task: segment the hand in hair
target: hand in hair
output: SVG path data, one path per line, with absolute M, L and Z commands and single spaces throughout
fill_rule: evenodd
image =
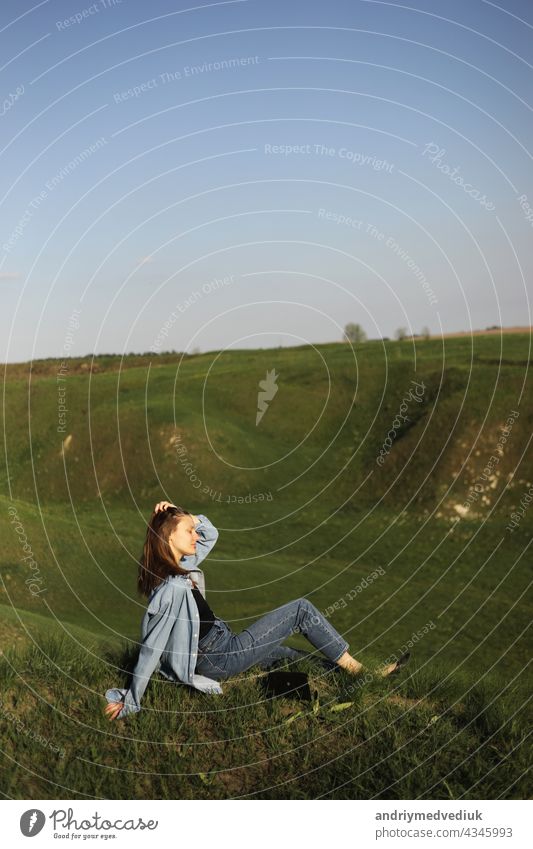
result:
M 166 510 L 170 507 L 175 507 L 177 506 L 167 501 L 161 501 L 156 504 L 154 508 L 155 513 Z M 191 514 L 195 526 L 201 522 L 197 515 Z
M 177 506 L 171 503 L 172 502 L 165 501 L 161 501 L 156 504 L 154 508 L 154 512 L 157 513 L 160 511 L 168 509 L 169 507 L 173 507 Z

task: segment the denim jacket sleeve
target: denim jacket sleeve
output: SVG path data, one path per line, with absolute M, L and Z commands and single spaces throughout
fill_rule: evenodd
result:
M 158 609 L 154 609 L 154 602 L 149 605 L 144 615 L 142 630 L 144 637 L 134 671 L 131 685 L 128 690 L 115 688 L 107 690 L 105 694 L 108 702 L 115 702 L 124 701 L 124 706 L 119 714 L 121 718 L 129 713 L 141 711 L 140 702 L 150 679 L 158 664 L 162 653 L 168 641 L 175 622 L 175 618 L 172 610 L 173 602 L 172 593 L 167 592 L 159 601 Z
M 206 516 L 202 514 L 197 514 L 200 521 L 196 526 L 196 531 L 200 537 L 197 543 L 197 549 L 194 555 L 184 555 L 180 562 L 183 567 L 192 570 L 196 569 L 213 548 L 218 538 L 219 534 L 217 529 Z
M 196 552 L 192 555 L 184 555 L 180 561 L 180 565 L 190 571 L 195 572 L 195 579 L 202 594 L 205 598 L 205 579 L 204 574 L 199 565 L 205 558 L 213 548 L 218 538 L 219 534 L 217 529 L 205 515 L 201 514 L 197 514 L 200 521 L 196 526 L 196 530 L 200 538 L 198 539 Z

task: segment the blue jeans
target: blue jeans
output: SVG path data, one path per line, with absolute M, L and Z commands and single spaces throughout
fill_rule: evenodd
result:
M 198 657 L 196 667 L 198 673 L 220 681 L 244 671 L 255 665 L 267 668 L 283 658 L 295 659 L 300 658 L 307 653 L 280 644 L 297 631 L 303 633 L 314 647 L 326 656 L 331 666 L 350 647 L 313 604 L 305 598 L 299 598 L 272 610 L 238 634 L 234 633 L 225 621 L 215 618 L 213 626 L 198 643 Z

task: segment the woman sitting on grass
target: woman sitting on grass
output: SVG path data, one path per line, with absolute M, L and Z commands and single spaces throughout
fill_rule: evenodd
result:
M 142 621 L 140 651 L 129 689 L 108 689 L 105 694 L 109 703 L 103 710 L 110 720 L 141 710 L 140 702 L 151 675 L 157 670 L 166 678 L 175 682 L 183 682 L 200 691 L 222 694 L 219 682 L 259 664 L 265 669 L 283 658 L 301 658 L 304 653 L 280 644 L 298 630 L 328 659 L 332 667 L 337 665 L 354 674 L 360 673 L 364 667 L 347 652 L 349 645 L 307 598 L 296 599 L 271 611 L 238 634 L 214 614 L 205 600 L 205 577 L 199 565 L 216 543 L 219 533 L 205 515 L 195 515 L 164 500 L 156 505 L 148 526 L 137 582 L 139 591 L 148 598 L 148 605 Z M 384 676 L 396 673 L 409 657 L 405 655 L 379 673 Z

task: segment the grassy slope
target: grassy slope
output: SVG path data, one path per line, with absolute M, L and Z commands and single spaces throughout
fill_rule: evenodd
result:
M 530 797 L 532 788 L 528 778 L 530 724 L 524 707 L 530 695 L 527 687 L 515 681 L 474 681 L 470 675 L 450 674 L 439 664 L 394 681 L 373 678 L 360 687 L 344 671 L 324 676 L 311 660 L 299 662 L 299 668 L 309 672 L 312 690 L 319 695 L 313 706 L 285 699 L 265 700 L 256 669 L 225 683 L 223 696 L 208 696 L 169 683 L 155 676 L 146 693 L 141 713 L 110 726 L 101 713 L 100 692 L 110 683 L 101 659 L 50 639 L 18 656 L 16 665 L 0 658 L 4 756 L 0 771 L 2 792 L 13 798 L 171 798 L 296 798 L 473 799 Z
M 2 651 L 17 648 L 25 648 L 31 643 L 39 645 L 43 639 L 60 636 L 70 637 L 72 641 L 86 647 L 102 648 L 102 644 L 108 645 L 113 642 L 120 649 L 121 638 L 111 641 L 108 636 L 100 638 L 98 634 L 62 619 L 58 620 L 49 615 L 40 614 L 3 604 L 0 608 L 0 644 L 3 648 Z
M 32 678 L 70 718 L 46 712 L 52 735 L 69 740 L 90 713 L 98 714 L 103 690 L 125 679 L 117 670 L 134 651 L 144 602 L 135 593 L 135 573 L 146 513 L 163 493 L 194 511 L 208 514 L 222 533 L 206 568 L 210 604 L 236 631 L 275 605 L 305 594 L 322 610 L 341 598 L 380 565 L 387 572 L 351 602 L 335 611 L 331 620 L 350 642 L 352 652 L 370 666 L 397 650 L 430 620 L 437 624 L 414 648 L 414 676 L 401 685 L 405 698 L 421 698 L 431 682 L 446 680 L 444 700 L 431 716 L 446 709 L 446 687 L 453 687 L 468 713 L 474 703 L 498 714 L 506 705 L 490 706 L 481 686 L 498 691 L 511 682 L 515 707 L 526 697 L 523 669 L 531 655 L 524 634 L 532 615 L 525 592 L 530 580 L 531 514 L 511 536 L 504 530 L 510 511 L 533 478 L 531 451 L 523 456 L 533 429 L 528 340 L 517 334 L 499 339 L 491 337 L 410 343 L 388 343 L 386 360 L 378 343 L 368 343 L 353 354 L 345 345 L 320 345 L 329 372 L 310 348 L 225 353 L 209 373 L 202 410 L 202 393 L 211 355 L 189 358 L 181 364 L 177 384 L 175 367 L 138 360 L 138 366 L 119 373 L 110 357 L 103 373 L 90 376 L 74 368 L 67 381 L 69 448 L 61 454 L 55 376 L 50 372 L 24 380 L 18 368 L 7 385 L 7 457 L 13 497 L 47 589 L 38 599 L 28 593 L 18 540 L 6 520 L 8 499 L 2 500 L 2 603 L 16 609 L 46 642 L 47 632 L 37 627 L 56 615 L 84 646 L 92 635 L 110 647 L 83 672 L 83 652 L 76 664 L 79 686 L 76 698 L 66 693 L 60 672 L 55 683 L 34 669 L 41 652 L 30 645 Z M 297 719 L 269 742 L 257 736 L 252 752 L 288 752 L 294 734 L 302 744 L 307 733 L 315 743 L 302 749 L 306 758 L 323 764 L 325 751 L 346 749 L 338 725 L 360 742 L 360 719 L 350 709 L 305 723 Z M 217 749 L 200 741 L 234 732 L 238 735 L 260 727 L 266 711 L 282 712 L 282 705 L 224 711 L 213 728 L 208 717 L 176 762 L 196 773 L 197 751 Z M 455 509 L 481 474 L 522 391 L 525 399 L 486 499 L 459 522 Z M 411 722 L 427 743 L 424 712 L 411 704 L 408 723 L 395 700 L 383 699 L 367 712 L 373 729 L 385 728 L 384 753 L 390 753 L 391 736 L 408 734 Z M 374 461 L 412 379 L 425 382 L 424 403 L 410 408 L 414 424 L 396 439 L 382 469 Z M 279 392 L 258 429 L 254 426 L 257 384 L 272 367 L 279 373 Z M 421 753 L 416 742 L 369 780 L 361 779 L 361 794 L 378 793 L 387 777 Z M 172 728 L 181 741 L 193 694 L 165 691 Z M 247 768 L 240 782 L 194 779 L 207 795 L 249 793 L 254 769 Z M 147 792 L 188 795 L 176 778 L 161 787 L 153 775 L 145 782 L 127 779 L 132 799 Z M 205 492 L 192 487 L 171 441 L 178 433 Z M 170 739 L 161 718 L 144 713 L 136 719 L 148 739 Z M 406 798 L 429 786 L 425 767 L 399 784 L 397 798 Z M 305 785 L 304 795 L 317 795 L 336 785 L 324 766 Z M 90 795 L 122 795 L 122 790 L 95 768 Z M 299 763 L 298 755 L 282 754 L 281 769 L 257 767 L 264 788 L 269 770 L 278 778 Z M 227 503 L 227 496 L 272 491 L 273 501 L 253 504 Z M 488 742 L 483 756 L 472 755 L 464 771 L 472 785 L 473 761 L 483 776 L 493 756 Z M 26 698 L 23 685 L 19 695 L 27 720 L 38 717 L 43 704 Z M 462 746 L 482 742 L 477 720 L 458 738 Z M 344 759 L 346 775 L 359 765 L 362 744 Z M 439 785 L 442 798 L 461 795 L 457 773 L 448 788 Z M 235 706 L 246 704 L 248 683 L 233 688 Z M 12 613 L 3 616 L 6 638 L 18 631 Z M 5 778 L 20 788 L 30 779 L 8 769 Z M 60 667 L 78 651 L 76 642 L 59 653 Z M 376 739 L 369 744 L 368 766 L 379 761 Z M 117 740 L 121 762 L 127 762 L 130 743 Z M 507 727 L 499 739 L 498 758 L 506 757 Z M 166 682 L 152 682 L 146 696 L 152 700 Z M 317 728 L 332 729 L 322 750 Z M 431 745 L 445 723 L 431 722 Z M 503 791 L 509 764 L 496 770 Z M 58 796 L 38 781 L 40 798 Z M 235 743 L 235 773 L 244 769 Z M 517 718 L 515 743 L 527 727 Z M 399 721 L 389 729 L 390 711 L 399 711 Z M 32 415 L 31 436 L 27 426 L 28 391 Z M 80 786 L 74 769 L 68 778 L 70 787 Z M 331 686 L 320 680 L 321 700 Z M 294 637 L 291 644 L 306 647 L 303 637 Z M 233 467 L 267 466 L 248 472 Z M 134 756 L 145 762 L 141 743 Z M 74 751 L 85 753 L 83 736 Z M 122 638 L 132 640 L 122 655 Z M 330 398 L 322 415 L 330 377 Z M 299 795 L 294 783 L 285 794 Z M 455 729 L 463 721 L 447 717 Z

